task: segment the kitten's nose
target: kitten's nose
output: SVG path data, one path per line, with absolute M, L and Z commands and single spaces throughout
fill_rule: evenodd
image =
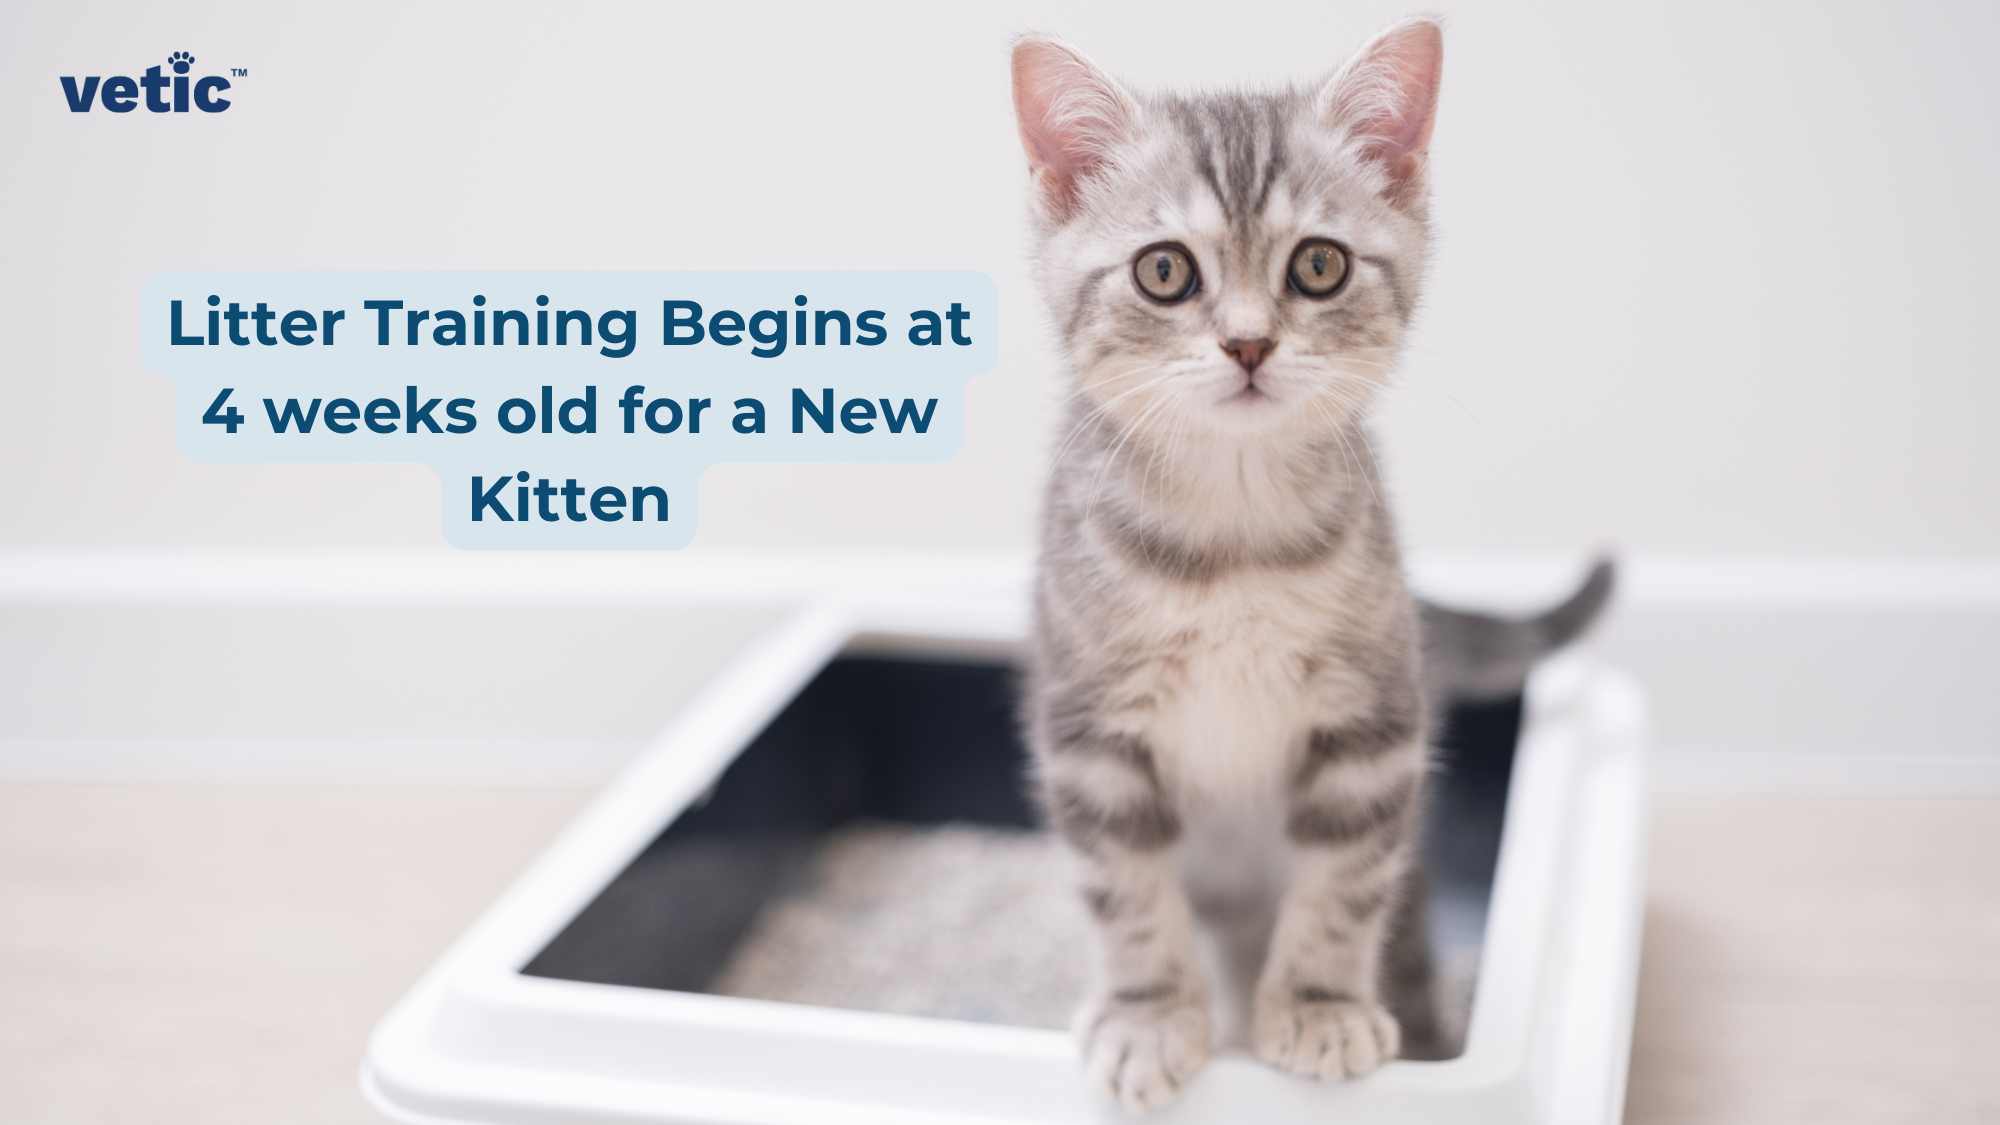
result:
M 1276 341 L 1267 337 L 1256 338 L 1232 338 L 1220 342 L 1220 348 L 1233 357 L 1246 373 L 1253 374 L 1266 357 L 1275 349 Z

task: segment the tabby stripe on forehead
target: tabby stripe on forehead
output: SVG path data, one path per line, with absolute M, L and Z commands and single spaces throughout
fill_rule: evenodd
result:
M 1223 210 L 1226 218 L 1233 217 L 1230 202 L 1218 178 L 1212 152 L 1213 146 L 1207 133 L 1206 124 L 1191 106 L 1185 103 L 1175 103 L 1172 114 L 1192 150 L 1196 169 L 1213 194 L 1218 204 Z
M 1285 161 L 1283 114 L 1275 101 L 1265 105 L 1265 134 L 1268 147 L 1252 211 L 1258 215 L 1262 214 Z
M 1217 177 L 1216 168 L 1210 153 L 1205 148 L 1200 151 L 1197 164 L 1197 168 L 1214 195 L 1227 220 L 1233 222 L 1234 216 L 1228 199 Z
M 1285 165 L 1282 111 L 1276 104 L 1262 107 L 1261 112 L 1245 107 L 1233 110 L 1225 107 L 1198 108 L 1181 102 L 1173 107 L 1172 116 L 1191 149 L 1193 166 L 1215 198 L 1229 224 L 1243 227 L 1261 214 Z
M 1223 133 L 1225 154 L 1228 159 L 1229 181 L 1232 189 L 1235 217 L 1241 223 L 1246 223 L 1255 216 L 1251 205 L 1252 186 L 1257 180 L 1259 130 L 1255 121 L 1244 114 L 1234 121 L 1219 120 L 1218 124 Z
M 1267 206 L 1271 191 L 1278 178 L 1284 157 L 1284 150 L 1278 134 L 1273 132 L 1270 138 L 1269 148 L 1264 165 L 1255 201 L 1251 209 L 1254 214 L 1261 215 Z

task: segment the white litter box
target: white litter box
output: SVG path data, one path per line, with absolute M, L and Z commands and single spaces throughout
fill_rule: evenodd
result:
M 402 1122 L 853 1125 L 1105 1122 L 1128 1119 L 1085 1079 L 1062 1018 L 1088 945 L 1058 915 L 1080 908 L 1032 834 L 1011 710 L 1011 661 L 1026 625 L 1014 599 L 914 597 L 833 603 L 805 613 L 739 659 L 599 798 L 386 1016 L 369 1045 L 361 1081 L 380 1110 Z M 1358 1083 L 1313 1085 L 1231 1052 L 1215 1059 L 1158 1122 L 1610 1123 L 1620 1118 L 1637 966 L 1643 844 L 1638 693 L 1620 676 L 1571 656 L 1537 669 L 1523 700 L 1456 711 L 1428 848 L 1438 955 L 1464 981 L 1465 1049 L 1448 1061 L 1398 1061 Z M 897 988 L 929 965 L 956 965 L 952 978 Z M 956 871 L 971 872 L 942 905 L 933 889 Z

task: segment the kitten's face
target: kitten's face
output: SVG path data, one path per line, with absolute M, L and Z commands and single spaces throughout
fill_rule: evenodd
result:
M 1396 359 L 1413 306 L 1426 247 L 1421 160 L 1436 83 L 1436 26 L 1423 22 L 1392 31 L 1321 91 L 1132 98 L 1066 48 L 1047 40 L 1025 40 L 1016 53 L 1016 97 L 1038 189 L 1038 280 L 1061 331 L 1083 405 L 1131 431 L 1265 440 L 1337 429 L 1362 412 Z M 1417 103 L 1422 120 L 1409 119 L 1409 102 Z

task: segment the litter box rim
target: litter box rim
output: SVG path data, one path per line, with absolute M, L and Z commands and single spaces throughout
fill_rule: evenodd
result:
M 370 1039 L 360 1081 L 371 1103 L 394 1120 L 417 1123 L 685 1122 L 694 1125 L 1120 1121 L 1117 1109 L 1084 1082 L 1069 1035 L 1055 1031 L 529 977 L 518 971 L 711 784 L 733 759 L 830 659 L 850 651 L 985 656 L 1017 649 L 1026 632 L 1026 607 L 1008 599 L 886 593 L 829 599 L 804 609 L 747 647 L 566 828 L 386 1015 Z M 1622 1098 L 1636 968 L 1641 883 L 1643 706 L 1631 682 L 1576 653 L 1537 667 L 1528 687 L 1465 1053 L 1450 1062 L 1393 1062 L 1365 1081 L 1329 1086 L 1304 1083 L 1232 1054 L 1215 1059 L 1161 1122 L 1219 1119 L 1316 1120 L 1338 1113 L 1373 1122 L 1616 1121 Z

